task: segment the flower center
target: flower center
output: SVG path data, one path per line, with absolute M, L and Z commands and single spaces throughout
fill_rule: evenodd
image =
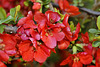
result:
M 44 31 L 47 33 L 44 35 L 49 36 L 47 35 L 53 36 L 52 30 L 49 29 Z
M 79 60 L 79 58 L 75 56 L 74 61 L 74 62 L 78 62 Z

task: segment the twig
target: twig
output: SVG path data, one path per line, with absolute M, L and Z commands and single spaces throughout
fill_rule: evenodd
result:
M 49 6 L 50 10 L 54 12 L 55 11 L 53 7 L 52 3 L 49 3 Z
M 80 10 L 87 13 L 91 15 L 98 16 L 100 15 L 100 12 L 95 11 L 82 7 L 78 6 Z
M 16 33 L 17 29 L 17 27 L 16 26 L 12 27 L 14 26 L 6 26 L 4 29 L 5 32 L 8 33 Z
M 82 7 L 78 6 L 79 10 L 80 10 L 87 13 L 91 15 L 98 16 L 100 15 L 100 12 L 95 11 Z M 53 6 L 59 8 L 59 5 L 54 3 L 52 3 Z

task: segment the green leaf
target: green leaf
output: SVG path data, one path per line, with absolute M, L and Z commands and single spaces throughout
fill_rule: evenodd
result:
M 52 1 L 50 0 L 41 0 L 43 1 L 43 5 L 46 5 L 50 3 Z
M 100 31 L 100 16 L 98 16 L 97 21 L 97 26 Z
M 20 9 L 21 8 L 19 4 L 18 6 L 17 6 L 14 8 L 10 9 L 10 14 L 13 18 L 14 16 L 14 21 L 18 20 L 17 19 L 18 12 Z
M 72 50 L 73 48 L 73 54 L 76 54 L 77 52 L 77 47 L 75 46 L 73 46 Z
M 92 33 L 97 33 L 99 31 L 95 29 L 89 29 L 89 32 Z
M 0 8 L 0 19 L 2 19 L 6 18 L 6 12 L 1 6 Z
M 74 31 L 74 25 L 73 21 L 70 21 L 70 25 L 71 31 Z
M 96 47 L 100 46 L 100 41 L 95 41 L 92 43 L 92 47 Z
M 8 24 L 9 22 L 14 20 L 15 19 L 11 16 L 9 16 L 5 19 L 0 20 L 0 24 L 4 23 Z
M 82 48 L 84 47 L 80 44 L 77 44 L 75 45 L 81 48 Z
M 10 10 L 10 14 L 13 18 L 15 16 L 16 8 L 11 8 Z
M 5 26 L 6 25 L 0 25 L 0 33 L 3 33 Z
M 27 1 L 24 1 L 24 5 L 26 6 L 30 6 L 29 5 Z
M 16 11 L 20 11 L 21 6 L 19 5 L 17 6 L 16 7 Z

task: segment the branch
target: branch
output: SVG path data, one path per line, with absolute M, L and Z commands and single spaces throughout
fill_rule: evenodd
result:
M 49 3 L 49 6 L 50 10 L 54 12 L 55 11 L 53 7 L 52 3 Z
M 17 27 L 15 26 L 6 26 L 4 29 L 5 32 L 8 33 L 16 33 L 17 29 Z
M 94 11 L 83 7 L 77 6 L 80 8 L 78 9 L 89 14 L 90 15 L 99 16 L 100 14 L 100 12 Z
M 80 10 L 89 14 L 90 15 L 99 16 L 100 14 L 100 12 L 95 11 L 82 7 L 78 6 L 79 10 Z M 59 5 L 54 3 L 52 3 L 53 6 L 59 8 Z

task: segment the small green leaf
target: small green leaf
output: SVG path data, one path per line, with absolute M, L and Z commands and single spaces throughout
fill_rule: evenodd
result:
M 92 44 L 93 47 L 97 47 L 100 46 L 100 41 L 94 41 Z
M 7 18 L 0 20 L 0 24 L 5 23 L 7 23 L 8 25 L 9 22 L 14 20 L 15 19 L 11 16 L 8 16 Z
M 10 14 L 13 18 L 15 16 L 16 8 L 11 8 L 10 10 Z
M 3 33 L 5 26 L 6 25 L 0 25 L 0 33 Z
M 100 31 L 100 16 L 98 16 L 97 21 L 97 26 Z
M 89 32 L 92 33 L 97 33 L 99 31 L 95 29 L 89 29 Z
M 0 19 L 2 19 L 6 18 L 6 12 L 1 6 L 0 8 Z
M 21 6 L 19 5 L 17 6 L 16 7 L 16 11 L 20 11 Z
M 72 50 L 73 48 L 73 54 L 76 54 L 77 52 L 77 47 L 75 46 L 73 46 Z
M 29 5 L 27 1 L 24 1 L 24 5 L 26 6 L 30 6 Z
M 75 45 L 81 48 L 82 48 L 84 47 L 80 44 L 77 44 Z
M 50 0 L 42 0 L 44 6 L 45 5 L 46 5 L 50 3 L 52 1 Z
M 73 21 L 70 21 L 70 25 L 71 31 L 74 31 L 74 25 Z

